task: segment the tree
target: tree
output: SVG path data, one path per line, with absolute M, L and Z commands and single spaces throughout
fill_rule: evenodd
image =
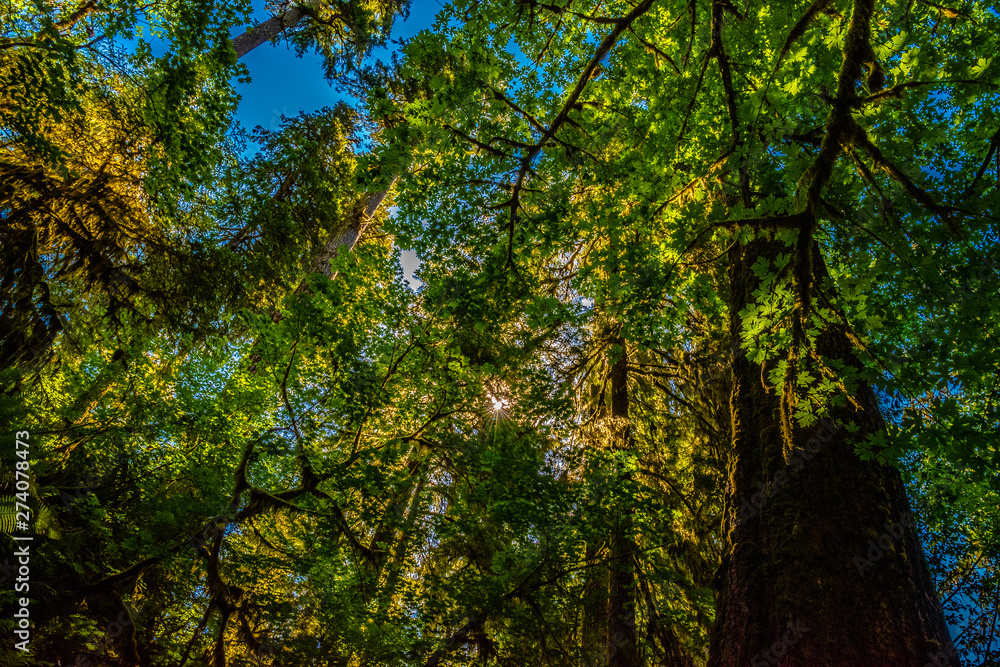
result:
M 332 80 L 342 78 L 360 68 L 372 49 L 384 45 L 389 36 L 395 19 L 401 15 L 405 18 L 408 1 L 351 0 L 347 2 L 326 2 L 311 0 L 293 5 L 281 4 L 277 14 L 235 37 L 231 42 L 237 58 L 241 58 L 255 48 L 284 34 L 294 43 L 300 55 L 311 47 L 324 56 L 327 77 Z M 309 18 L 303 25 L 302 18 Z
M 460 31 L 429 35 L 408 47 L 412 65 L 437 93 L 436 99 L 408 103 L 413 120 L 435 128 L 439 141 L 427 159 L 428 180 L 411 191 L 402 224 L 436 215 L 462 240 L 484 236 L 481 253 L 504 243 L 510 271 L 530 271 L 536 247 L 561 231 L 559 259 L 587 252 L 582 237 L 606 220 L 608 233 L 635 245 L 591 259 L 602 285 L 589 284 L 582 266 L 574 286 L 583 296 L 614 295 L 628 337 L 653 346 L 681 327 L 676 316 L 650 316 L 648 294 L 663 304 L 664 291 L 683 315 L 700 306 L 697 273 L 683 282 L 677 268 L 695 248 L 715 245 L 728 262 L 729 280 L 717 295 L 730 318 L 730 334 L 749 353 L 736 361 L 726 535 L 710 664 L 745 664 L 769 651 L 792 651 L 809 664 L 873 663 L 920 664 L 938 654 L 956 658 L 914 534 L 899 528 L 910 512 L 899 474 L 885 466 L 885 427 L 868 383 L 885 384 L 886 377 L 865 369 L 857 355 L 870 354 L 874 365 L 885 365 L 873 328 L 886 326 L 839 294 L 844 275 L 870 275 L 866 254 L 843 242 L 838 223 L 867 226 L 834 202 L 881 200 L 894 224 L 918 227 L 954 252 L 946 261 L 960 263 L 992 252 L 978 242 L 991 220 L 957 196 L 966 186 L 927 191 L 895 161 L 917 155 L 885 134 L 901 127 L 912 136 L 943 130 L 913 113 L 939 99 L 951 119 L 977 113 L 994 84 L 985 56 L 971 67 L 948 59 L 936 36 L 942 11 L 953 19 L 948 39 L 976 53 L 983 48 L 977 26 L 995 18 L 933 8 L 813 5 L 779 16 L 718 3 L 699 15 L 696 7 L 642 3 L 596 17 L 584 8 L 526 4 L 481 13 Z M 823 415 L 844 425 L 808 470 L 752 521 L 738 522 L 740 501 L 754 494 L 754 483 L 778 473 L 810 439 Z M 875 542 L 888 529 L 892 538 L 871 587 L 857 574 L 858 526 Z M 959 131 L 935 138 L 950 147 L 952 158 L 982 176 L 974 137 Z M 483 210 L 500 233 L 491 237 L 462 223 Z M 425 253 L 448 252 L 447 240 L 438 246 L 410 232 Z M 929 44 L 937 60 L 917 68 L 913 55 Z M 503 48 L 513 39 L 535 68 Z M 432 182 L 454 184 L 442 192 L 421 193 Z M 823 266 L 838 248 L 836 277 Z M 585 208 L 590 191 L 602 194 L 599 205 Z M 506 174 L 507 182 L 483 179 L 483 173 Z M 872 438 L 881 461 L 868 461 Z M 575 200 L 583 218 L 571 224 Z M 890 194 L 895 183 L 908 199 Z M 850 611 L 858 626 L 841 621 Z
M 76 325 L 114 326 L 121 319 L 146 320 L 173 328 L 206 325 L 215 315 L 212 296 L 178 280 L 172 266 L 196 263 L 198 237 L 202 230 L 183 216 L 186 201 L 209 180 L 225 151 L 221 144 L 235 98 L 227 83 L 235 61 L 226 50 L 225 32 L 239 16 L 239 9 L 221 9 L 211 25 L 206 6 L 86 2 L 74 9 L 64 7 L 33 11 L 18 3 L 17 11 L 5 13 L 0 36 L 0 76 L 3 80 L 3 108 L 0 124 L 5 150 L 0 183 L 4 248 L 0 291 L 3 301 L 0 368 L 43 366 L 60 331 Z M 148 42 L 140 38 L 133 52 L 124 52 L 111 43 L 116 37 L 131 35 L 138 20 L 159 16 L 172 54 L 153 59 Z
M 177 219 L 200 224 L 196 257 L 177 274 L 213 277 L 216 307 L 242 325 L 196 333 L 169 322 L 160 330 L 126 319 L 114 330 L 92 325 L 53 342 L 59 358 L 0 404 L 7 420 L 37 432 L 34 498 L 56 518 L 35 528 L 62 534 L 40 545 L 37 576 L 47 587 L 33 607 L 38 660 L 160 665 L 731 664 L 959 664 L 934 585 L 946 592 L 966 657 L 995 658 L 988 625 L 996 613 L 995 461 L 992 322 L 996 296 L 969 258 L 994 259 L 991 99 L 996 73 L 987 58 L 998 18 L 988 9 L 819 2 L 788 9 L 648 1 L 638 4 L 455 3 L 444 9 L 437 27 L 404 45 L 393 69 L 357 70 L 366 42 L 331 49 L 330 71 L 352 71 L 352 85 L 370 87 L 366 118 L 342 108 L 288 120 L 280 133 L 259 133 L 263 151 L 254 161 L 217 170 L 205 197 L 185 202 Z M 398 248 L 415 248 L 422 260 L 418 294 L 402 286 Z M 356 122 L 379 129 L 373 154 L 349 155 Z M 377 23 L 386 15 L 361 4 L 368 18 L 353 23 L 341 7 L 340 29 Z M 158 276 L 154 259 L 136 252 L 141 275 Z M 315 6 L 305 30 L 330 28 Z M 396 201 L 398 216 L 378 217 L 382 201 Z M 104 298 L 84 285 L 71 298 Z M 927 568 L 919 540 L 934 546 Z
M 237 70 L 235 59 L 249 51 L 242 36 L 230 42 L 227 31 L 246 13 L 242 7 L 228 7 L 217 15 L 208 7 L 90 3 L 64 15 L 11 14 L 0 42 L 5 99 L 3 125 L 9 161 L 1 167 L 5 272 L 0 287 L 6 304 L 0 347 L 4 368 L 26 363 L 37 368 L 47 359 L 52 343 L 70 320 L 82 319 L 79 310 L 71 317 L 62 302 L 75 300 L 73 282 L 86 291 L 103 313 L 95 321 L 101 326 L 114 326 L 122 315 L 155 326 L 210 330 L 243 295 L 228 271 L 246 274 L 252 267 L 234 267 L 233 258 L 215 252 L 214 220 L 205 220 L 205 188 L 227 169 L 233 179 L 234 148 L 224 140 L 235 98 L 228 81 Z M 309 21 L 291 35 L 301 53 L 310 44 L 327 56 L 330 77 L 355 69 L 372 48 L 383 44 L 401 4 L 346 3 L 312 7 Z M 360 236 L 384 195 L 360 205 L 354 220 L 315 244 L 310 260 L 323 268 L 338 246 Z M 130 32 L 144 18 L 163 29 L 170 53 L 153 59 L 149 43 L 140 37 L 131 53 L 104 44 Z M 276 201 L 288 196 L 303 165 L 292 167 L 275 194 Z M 292 267 L 272 264 L 266 268 L 279 274 L 304 262 L 296 256 Z M 275 37 L 267 28 L 273 21 L 259 26 L 255 33 Z M 244 280 L 251 284 L 268 278 L 249 274 Z M 214 294 L 197 287 L 215 282 Z M 307 239 L 313 231 L 308 227 L 296 233 Z M 295 23 L 302 13 L 294 7 Z

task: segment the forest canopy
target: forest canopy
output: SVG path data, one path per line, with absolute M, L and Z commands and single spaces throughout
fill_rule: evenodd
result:
M 611 666 L 1000 666 L 1000 407 L 998 183 L 1000 179 L 1000 11 L 989 1 L 810 0 L 777 6 L 752 0 L 462 0 L 434 5 L 434 28 L 391 41 L 407 12 L 432 10 L 396 0 L 315 0 L 267 5 L 274 17 L 253 27 L 247 3 L 9 0 L 0 14 L 0 491 L 5 665 Z M 255 75 L 240 59 L 281 41 L 322 58 L 325 79 L 350 101 L 247 131 L 237 122 L 235 81 Z M 420 258 L 414 289 L 399 264 L 404 250 Z M 326 85 L 289 73 L 288 86 Z

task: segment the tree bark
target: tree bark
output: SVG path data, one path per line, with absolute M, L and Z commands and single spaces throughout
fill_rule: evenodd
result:
M 406 513 L 401 531 L 394 548 L 392 557 L 388 564 L 389 571 L 383 593 L 383 598 L 387 603 L 391 603 L 396 591 L 399 578 L 403 571 L 412 533 L 416 524 L 418 514 L 423 508 L 421 496 L 425 486 L 425 479 L 421 478 L 417 483 L 415 488 L 410 490 L 410 503 Z
M 595 564 L 587 570 L 582 599 L 581 649 L 584 667 L 605 667 L 608 663 L 607 637 L 608 617 L 608 568 L 604 562 L 598 562 L 598 545 L 589 540 L 586 549 L 586 562 Z
M 343 228 L 332 233 L 325 244 L 312 256 L 307 267 L 307 274 L 292 293 L 293 297 L 310 293 L 310 276 L 321 274 L 332 280 L 338 275 L 332 271 L 331 262 L 340 256 L 341 252 L 351 252 L 364 235 L 376 212 L 383 202 L 389 191 L 399 178 L 398 172 L 391 178 L 386 190 L 367 194 L 351 214 L 347 223 Z M 259 351 L 260 337 L 251 346 L 246 356 L 249 372 L 254 375 L 262 358 Z M 283 318 L 281 310 L 276 308 L 271 315 L 272 323 L 279 323 Z
M 640 664 L 635 613 L 636 591 L 635 562 L 635 545 L 632 503 L 625 500 L 620 506 L 620 512 L 609 540 L 611 555 L 609 566 L 608 633 L 608 664 L 615 667 L 635 667 Z M 627 367 L 628 359 L 626 342 L 620 335 L 615 344 L 621 348 L 621 354 L 612 367 L 610 375 L 611 393 L 611 412 L 613 428 L 613 447 L 626 451 L 632 449 L 632 439 L 629 418 L 628 374 Z M 619 483 L 631 481 L 628 474 L 619 477 Z
M 301 7 L 294 6 L 281 14 L 258 24 L 243 34 L 232 39 L 231 43 L 239 59 L 263 43 L 276 39 L 281 32 L 297 24 L 306 13 Z
M 392 176 L 388 186 L 385 190 L 367 194 L 354 212 L 345 228 L 334 232 L 311 260 L 308 269 L 309 274 L 321 274 L 332 279 L 336 277 L 331 268 L 331 262 L 339 257 L 341 252 L 351 252 L 363 236 L 375 214 L 393 186 L 401 176 L 397 173 Z M 302 293 L 306 289 L 304 280 L 296 289 L 295 294 Z
M 585 561 L 592 565 L 586 570 L 581 603 L 582 609 L 581 634 L 581 651 L 583 667 L 607 667 L 608 661 L 607 640 L 609 571 L 606 563 L 600 559 L 601 545 L 603 541 L 592 535 L 586 542 Z M 591 385 L 591 404 L 592 416 L 597 420 L 603 419 L 606 411 L 600 400 L 601 391 L 599 385 Z
M 731 396 L 733 454 L 729 466 L 724 533 L 726 545 L 716 580 L 716 618 L 708 663 L 710 667 L 772 665 L 922 667 L 929 665 L 960 666 L 916 533 L 902 480 L 896 469 L 858 458 L 854 444 L 886 428 L 871 388 L 860 385 L 852 402 L 831 409 L 828 423 L 803 429 L 792 421 L 790 448 L 782 435 L 781 398 L 761 382 L 768 369 L 739 354 L 734 361 L 734 384 Z M 751 268 L 757 258 L 788 251 L 780 242 L 760 240 L 730 250 L 730 334 L 738 342 L 742 327 L 739 311 L 755 301 L 753 294 L 759 283 Z M 840 361 L 847 368 L 861 368 L 845 330 L 834 325 L 816 340 L 816 351 L 827 365 Z M 819 252 L 813 252 L 812 283 L 826 274 Z

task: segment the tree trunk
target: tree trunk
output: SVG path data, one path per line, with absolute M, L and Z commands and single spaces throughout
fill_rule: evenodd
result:
M 319 248 L 307 264 L 307 274 L 292 293 L 295 296 L 307 294 L 310 290 L 310 276 L 321 274 L 332 280 L 336 278 L 337 273 L 332 271 L 331 263 L 339 257 L 341 252 L 351 252 L 363 237 L 375 213 L 381 205 L 389 191 L 399 178 L 399 174 L 394 174 L 385 190 L 365 195 L 351 214 L 345 226 L 333 232 L 324 245 Z M 259 339 L 251 347 L 249 357 L 254 368 L 259 360 L 256 350 Z M 272 314 L 272 323 L 280 322 L 283 316 L 278 308 Z
M 294 26 L 306 13 L 301 7 L 293 6 L 278 16 L 273 17 L 256 25 L 243 34 L 232 39 L 231 43 L 237 55 L 238 60 L 261 44 L 273 40 L 286 29 Z
M 640 664 L 635 613 L 636 592 L 635 563 L 635 546 L 632 503 L 625 499 L 620 505 L 620 512 L 609 540 L 611 559 L 609 564 L 608 645 L 609 665 L 616 667 L 634 667 Z M 621 355 L 614 364 L 610 374 L 613 447 L 626 451 L 632 449 L 631 428 L 629 422 L 628 372 L 627 367 L 628 360 L 626 342 L 620 335 L 615 344 L 621 348 Z M 628 483 L 631 479 L 630 475 L 621 475 L 618 482 Z
M 388 187 L 382 191 L 367 194 L 364 204 L 352 218 L 349 225 L 342 231 L 333 234 L 323 247 L 312 259 L 309 269 L 309 273 L 321 273 L 331 278 L 336 277 L 330 273 L 330 261 L 336 258 L 340 252 L 352 250 L 362 237 L 370 220 L 401 175 L 397 172 L 391 177 Z M 292 6 L 286 11 L 258 24 L 243 34 L 231 39 L 238 60 L 261 44 L 274 39 L 286 29 L 295 26 L 306 14 L 306 10 L 299 6 Z M 311 7 L 318 5 L 319 0 L 307 0 L 304 4 Z M 306 289 L 304 281 L 296 290 L 296 294 L 302 293 Z
M 363 236 L 376 212 L 380 207 L 392 186 L 399 180 L 399 173 L 392 175 L 388 186 L 385 190 L 365 195 L 362 201 L 351 215 L 348 224 L 341 230 L 336 231 L 332 234 L 324 245 L 311 259 L 308 269 L 309 274 L 321 274 L 332 279 L 336 277 L 336 273 L 331 273 L 331 262 L 340 256 L 340 252 L 351 252 Z M 294 292 L 299 295 L 306 290 L 306 281 L 302 282 Z
M 376 584 L 389 557 L 390 551 L 394 546 L 399 549 L 395 539 L 401 523 L 409 523 L 409 518 L 416 510 L 417 503 L 424 484 L 419 460 L 411 458 L 408 464 L 408 476 L 403 488 L 395 494 L 393 500 L 387 507 L 380 524 L 373 534 L 368 549 L 370 556 L 365 563 Z
M 731 396 L 733 450 L 726 493 L 725 549 L 716 580 L 716 620 L 711 643 L 709 667 L 771 665 L 923 667 L 927 665 L 960 666 L 922 552 L 901 478 L 896 469 L 861 460 L 854 452 L 855 443 L 886 428 L 871 388 L 861 385 L 852 403 L 832 408 L 826 424 L 803 428 L 792 422 L 790 447 L 785 447 L 781 424 L 781 398 L 762 384 L 768 370 L 739 354 L 734 361 L 734 384 Z M 754 301 L 753 291 L 760 284 L 751 269 L 756 259 L 788 251 L 780 242 L 758 240 L 730 251 L 730 334 L 739 341 L 742 324 L 739 312 Z M 816 352 L 828 364 L 840 362 L 847 368 L 861 368 L 844 328 L 829 327 L 816 341 Z M 820 254 L 814 251 L 812 282 L 826 274 Z
M 590 565 L 584 574 L 584 585 L 582 597 L 581 650 L 583 667 L 606 667 L 608 663 L 607 638 L 608 610 L 608 568 L 606 563 L 599 559 L 602 541 L 593 535 L 586 541 L 585 560 Z M 591 403 L 592 417 L 596 420 L 602 419 L 607 412 L 600 400 L 600 386 L 591 385 Z
M 582 602 L 581 648 L 584 667 L 606 667 L 608 663 L 607 638 L 608 616 L 608 569 L 605 563 L 598 561 L 598 544 L 589 540 L 586 549 L 586 563 L 596 563 L 586 571 Z

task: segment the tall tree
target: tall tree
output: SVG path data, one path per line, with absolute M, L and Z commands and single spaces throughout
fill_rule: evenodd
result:
M 637 544 L 634 534 L 633 500 L 627 491 L 633 476 L 629 473 L 619 474 L 618 485 L 627 490 L 619 495 L 621 503 L 617 510 L 613 529 L 609 541 L 610 572 L 609 581 L 610 592 L 608 603 L 608 649 L 614 660 L 613 664 L 628 667 L 640 664 L 636 614 L 637 594 L 635 564 L 637 560 Z M 615 340 L 611 352 L 617 356 L 611 365 L 609 376 L 612 427 L 607 430 L 613 439 L 612 448 L 620 452 L 630 452 L 634 447 L 631 425 L 629 421 L 628 352 L 625 339 L 619 335 Z
M 869 4 L 850 0 L 772 7 L 662 1 L 570 4 L 460 2 L 445 6 L 435 28 L 403 45 L 393 68 L 362 70 L 347 55 L 330 66 L 371 90 L 362 127 L 378 128 L 372 154 L 350 155 L 358 113 L 342 107 L 288 120 L 280 133 L 260 132 L 258 158 L 211 172 L 213 188 L 164 195 L 177 209 L 156 231 L 190 229 L 191 245 L 161 265 L 139 245 L 126 251 L 144 285 L 192 288 L 179 275 L 205 277 L 208 331 L 193 330 L 195 299 L 178 300 L 176 320 L 127 319 L 106 329 L 101 287 L 70 282 L 74 333 L 52 343 L 61 358 L 0 403 L 5 420 L 39 435 L 32 471 L 38 514 L 34 660 L 120 665 L 776 664 L 959 664 L 934 585 L 941 589 L 964 656 L 990 660 L 996 577 L 995 329 L 996 291 L 990 288 L 994 256 L 995 69 L 988 59 L 999 19 L 988 8 Z M 377 5 L 310 5 L 294 31 L 347 31 L 329 52 L 368 54 L 358 25 L 384 35 L 386 16 Z M 404 287 L 398 248 L 415 248 L 422 260 L 419 292 Z M 190 59 L 230 52 L 221 33 L 185 52 Z M 11 167 L 42 164 L 40 149 L 19 138 Z M 127 174 L 181 173 L 182 163 L 149 159 Z M 79 194 L 70 208 L 87 226 L 103 200 Z M 393 217 L 377 218 L 389 185 L 403 168 Z M 80 120 L 116 117 L 86 94 Z M 32 199 L 19 193 L 4 212 L 25 219 Z M 133 181 L 115 181 L 104 198 L 117 202 Z M 54 142 L 63 132 L 57 118 L 40 135 Z M 28 318 L 28 302 L 19 302 L 9 317 Z M 156 300 L 139 294 L 138 313 Z
M 602 285 L 582 267 L 575 284 L 585 295 L 614 294 L 628 336 L 648 345 L 684 329 L 679 318 L 650 316 L 650 305 L 666 298 L 689 304 L 701 298 L 697 271 L 677 270 L 693 249 L 719 243 L 715 261 L 728 261 L 729 279 L 719 296 L 733 336 L 749 354 L 736 364 L 726 536 L 711 664 L 745 663 L 771 650 L 821 664 L 886 660 L 900 664 L 924 664 L 929 653 L 957 661 L 915 534 L 899 527 L 909 518 L 906 491 L 886 458 L 866 463 L 866 441 L 884 442 L 886 432 L 867 382 L 880 382 L 876 367 L 886 361 L 860 331 L 870 330 L 872 316 L 840 297 L 837 280 L 823 269 L 826 244 L 837 242 L 842 215 L 832 202 L 876 196 L 899 207 L 882 182 L 897 183 L 910 199 L 889 215 L 909 225 L 937 225 L 937 237 L 956 239 L 955 263 L 978 257 L 989 218 L 931 195 L 886 154 L 910 155 L 898 142 L 878 139 L 893 127 L 930 131 L 908 108 L 936 85 L 949 118 L 976 112 L 995 79 L 985 57 L 969 69 L 951 61 L 917 79 L 913 50 L 934 41 L 941 10 L 913 12 L 912 7 L 812 4 L 791 15 L 715 2 L 705 13 L 695 7 L 640 3 L 620 11 L 524 4 L 466 20 L 462 33 L 442 31 L 409 46 L 411 61 L 446 104 L 414 102 L 413 119 L 435 128 L 440 139 L 426 173 L 455 185 L 440 194 L 413 192 L 415 218 L 446 218 L 451 239 L 505 246 L 510 271 L 527 271 L 539 245 L 564 242 L 561 257 L 588 252 L 581 238 L 608 216 L 610 233 L 628 238 L 633 247 L 588 259 L 592 265 L 623 268 L 602 274 Z M 748 523 L 737 522 L 740 503 L 758 480 L 780 472 L 815 432 L 818 417 L 831 415 L 844 425 L 807 472 Z M 878 587 L 860 581 L 856 561 L 868 539 L 884 541 Z M 865 598 L 864 631 L 831 619 L 847 612 L 849 598 Z M 576 226 L 566 225 L 567 213 L 588 200 L 587 188 L 608 192 Z M 981 53 L 978 29 L 954 22 L 952 36 Z M 837 257 L 839 271 L 867 273 L 865 253 Z M 477 210 L 495 225 L 493 236 L 468 226 Z M 446 247 L 411 234 L 425 253 L 452 252 Z M 957 130 L 944 139 L 958 147 L 972 140 Z M 894 605 L 882 605 L 882 590 L 901 596 Z M 960 158 L 982 177 L 971 151 Z M 463 115 L 465 108 L 486 109 L 485 118 Z M 529 54 L 537 67 L 525 70 L 519 54 Z M 873 353 L 867 373 L 857 356 Z M 473 154 L 447 151 L 452 140 Z
M 0 366 L 30 365 L 37 369 L 46 358 L 57 335 L 69 324 L 94 319 L 109 327 L 121 317 L 156 320 L 172 327 L 206 325 L 213 315 L 212 296 L 171 279 L 171 265 L 191 263 L 200 229 L 177 214 L 199 186 L 205 185 L 225 151 L 221 142 L 228 126 L 234 98 L 228 83 L 234 61 L 226 51 L 225 31 L 239 16 L 239 8 L 227 8 L 214 15 L 203 6 L 88 2 L 78 7 L 6 13 L 0 26 L 0 72 L 3 94 L 0 124 L 5 150 L 0 183 L 4 245 L 0 296 L 4 300 Z M 131 37 L 137 20 L 161 16 L 166 43 L 177 46 L 172 55 L 153 59 L 148 42 L 140 38 L 133 53 L 123 52 L 112 44 L 124 34 Z M 71 316 L 66 302 L 88 302 L 89 312 L 78 309 Z M 176 291 L 187 292 L 188 300 L 178 299 Z

